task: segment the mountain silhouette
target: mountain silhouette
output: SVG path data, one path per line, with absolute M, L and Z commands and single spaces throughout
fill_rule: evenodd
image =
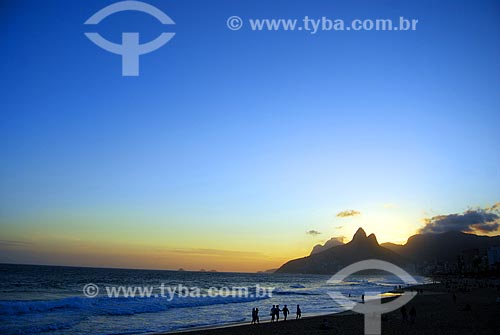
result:
M 500 246 L 500 236 L 487 237 L 455 231 L 440 233 L 417 234 L 410 237 L 404 245 L 389 243 L 378 244 L 377 237 L 373 234 L 367 235 L 363 229 L 359 228 L 349 243 L 328 247 L 328 242 L 323 246 L 315 246 L 311 255 L 286 262 L 275 272 L 280 273 L 329 274 L 335 273 L 342 268 L 355 262 L 368 259 L 378 259 L 390 262 L 405 268 L 415 269 L 424 264 L 431 263 L 435 264 L 442 262 L 454 263 L 464 251 L 475 249 L 480 250 L 485 254 L 487 249 L 492 246 Z
M 314 254 L 324 251 L 330 248 L 344 244 L 339 237 L 332 237 L 332 238 L 322 245 L 323 244 L 318 244 L 314 246 L 311 252 L 311 255 Z
M 380 259 L 402 266 L 406 263 L 403 257 L 393 251 L 379 245 L 376 237 L 373 233 L 368 236 L 362 228 L 359 228 L 349 243 L 332 247 L 323 251 L 301 258 L 289 261 L 280 267 L 276 272 L 279 273 L 295 273 L 318 274 L 332 274 L 344 267 L 355 262 L 368 259 Z
M 395 252 L 407 259 L 415 263 L 430 262 L 455 262 L 457 258 L 463 251 L 473 249 L 480 249 L 484 250 L 491 246 L 500 245 L 500 236 L 495 236 L 491 237 L 465 233 L 457 231 L 451 231 L 442 233 L 435 233 L 419 234 L 411 236 L 404 245 L 400 245 L 391 243 L 384 243 L 382 246 Z

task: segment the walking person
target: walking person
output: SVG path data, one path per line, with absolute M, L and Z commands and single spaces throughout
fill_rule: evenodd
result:
M 280 314 L 278 313 L 282 310 L 279 309 L 279 305 L 276 305 L 275 313 L 276 317 L 276 322 L 280 321 L 279 320 Z
M 284 321 L 288 320 L 287 319 L 287 317 L 290 311 L 289 310 L 287 307 L 287 305 L 284 305 L 283 309 L 282 310 L 284 318 Z
M 252 308 L 252 319 L 251 324 L 254 324 L 256 321 L 256 309 L 254 308 Z
M 297 305 L 296 312 L 296 319 L 300 319 L 301 317 L 301 310 L 300 305 Z
M 274 322 L 275 321 L 276 307 L 277 306 L 273 305 L 270 312 L 271 320 L 271 322 Z
M 256 323 L 260 323 L 259 316 L 259 309 L 257 308 L 255 308 L 255 321 Z

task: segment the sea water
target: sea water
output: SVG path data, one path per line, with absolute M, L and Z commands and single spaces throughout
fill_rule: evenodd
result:
M 268 321 L 270 308 L 277 303 L 282 308 L 286 303 L 291 312 L 290 318 L 295 318 L 296 304 L 301 306 L 303 316 L 342 312 L 346 308 L 338 304 L 328 295 L 329 291 L 339 291 L 359 301 L 365 292 L 375 291 L 386 292 L 403 283 L 393 275 L 379 275 L 351 276 L 340 285 L 327 284 L 330 276 L 314 275 L 251 273 L 229 273 L 115 269 L 0 264 L 0 334 L 140 334 L 191 329 L 196 327 L 215 326 L 244 322 L 250 323 L 252 308 L 259 307 L 261 321 Z M 197 287 L 203 293 L 214 287 L 249 287 L 249 296 L 186 297 L 179 294 L 163 297 L 108 297 L 105 287 L 153 287 L 157 293 L 160 287 L 176 287 L 181 286 L 188 288 Z M 83 289 L 89 282 L 100 288 L 100 292 L 94 299 L 84 296 Z M 272 293 L 264 295 L 255 293 L 256 286 L 264 288 L 272 288 Z M 416 277 L 419 282 L 426 282 L 426 278 Z

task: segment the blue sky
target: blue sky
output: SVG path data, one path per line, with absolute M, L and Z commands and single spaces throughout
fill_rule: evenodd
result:
M 177 24 L 166 29 L 177 35 L 163 47 L 140 58 L 140 77 L 121 77 L 121 58 L 99 48 L 82 35 L 88 28 L 82 23 L 98 10 L 115 1 L 48 1 L 3 1 L 0 10 L 2 52 L 0 58 L 2 97 L 0 104 L 0 230 L 3 240 L 29 243 L 31 250 L 9 250 L 9 261 L 33 261 L 33 253 L 50 246 L 92 240 L 92 233 L 125 248 L 141 240 L 140 246 L 193 247 L 243 251 L 266 248 L 276 242 L 269 235 L 282 234 L 293 255 L 300 255 L 316 242 L 303 233 L 310 228 L 322 231 L 321 240 L 333 235 L 350 235 L 360 224 L 378 235 L 380 240 L 402 241 L 418 228 L 426 216 L 462 212 L 470 206 L 488 206 L 500 200 L 500 134 L 499 1 L 209 1 L 146 1 L 167 13 Z M 237 32 L 226 28 L 226 19 L 232 15 L 248 18 L 279 18 L 326 17 L 346 19 L 417 17 L 418 29 L 412 32 L 279 32 L 251 32 L 247 25 Z M 106 38 L 118 42 L 123 31 L 140 31 L 142 43 L 155 38 L 165 28 L 146 14 L 127 12 L 108 17 L 95 29 Z M 339 223 L 334 214 L 345 209 L 360 210 L 362 217 Z M 83 264 L 81 258 L 59 260 L 54 253 L 35 262 Z M 243 243 L 238 231 L 260 242 Z M 263 255 L 277 264 L 287 257 Z M 175 267 L 167 260 L 158 267 Z

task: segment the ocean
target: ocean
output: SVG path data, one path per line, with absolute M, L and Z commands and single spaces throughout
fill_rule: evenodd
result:
M 250 323 L 252 308 L 259 307 L 261 321 L 270 320 L 269 311 L 273 304 L 279 304 L 281 308 L 286 304 L 291 312 L 290 318 L 295 318 L 296 305 L 300 305 L 303 316 L 334 313 L 346 310 L 329 297 L 328 291 L 337 290 L 347 295 L 351 294 L 353 300 L 360 300 L 361 294 L 370 291 L 386 292 L 403 283 L 397 277 L 390 275 L 353 275 L 340 285 L 333 285 L 326 283 L 330 276 L 256 273 L 229 273 L 116 269 L 0 264 L 0 334 L 143 334 L 246 322 Z M 125 297 L 122 291 L 116 291 L 120 288 L 149 288 L 153 294 L 138 296 L 138 290 L 134 297 Z M 421 283 L 427 282 L 426 278 L 414 277 Z M 117 296 L 109 297 L 108 293 L 122 292 Z M 84 288 L 86 293 L 96 297 L 85 297 Z M 241 291 L 241 287 L 248 288 L 247 292 Z M 273 288 L 270 295 L 267 289 Z

